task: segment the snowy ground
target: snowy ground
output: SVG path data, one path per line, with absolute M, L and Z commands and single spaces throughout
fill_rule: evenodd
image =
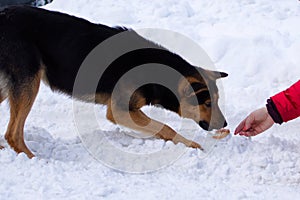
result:
M 140 153 L 143 158 L 146 153 L 161 149 L 179 151 L 181 156 L 163 168 L 153 172 L 138 174 L 117 171 L 92 157 L 85 148 L 78 136 L 73 118 L 73 101 L 62 95 L 53 93 L 43 85 L 26 124 L 25 133 L 26 143 L 37 156 L 30 160 L 23 154 L 16 155 L 9 147 L 0 151 L 0 199 L 184 199 L 298 199 L 300 195 L 300 156 L 299 119 L 280 126 L 276 125 L 260 136 L 248 139 L 236 135 L 216 143 L 193 123 L 187 120 L 183 120 L 172 113 L 150 107 L 144 108 L 147 113 L 159 117 L 184 135 L 192 131 L 196 134 L 195 140 L 208 147 L 209 151 L 203 152 L 159 140 L 147 139 L 135 139 L 125 134 L 125 130 L 112 124 L 105 120 L 105 107 L 101 106 L 96 107 L 100 126 L 90 133 L 106 134 L 112 143 L 121 150 L 133 153 Z M 47 9 L 61 11 L 86 18 L 94 22 L 99 22 L 110 25 L 122 25 L 134 28 L 162 28 L 178 32 L 190 38 L 202 47 L 212 59 L 217 69 L 227 72 L 229 77 L 220 81 L 219 86 L 223 87 L 221 95 L 224 112 L 229 123 L 229 128 L 233 131 L 236 125 L 253 109 L 263 106 L 268 97 L 286 88 L 300 78 L 300 2 L 295 0 L 232 0 L 228 1 L 208 0 L 185 0 L 175 1 L 171 0 L 133 1 L 117 0 L 113 1 L 105 0 L 94 1 L 86 0 L 55 0 L 52 4 L 46 6 Z M 4 102 L 0 107 L 1 116 L 0 131 L 4 134 L 8 121 L 8 105 Z M 138 166 L 123 160 L 129 171 L 139 170 Z M 81 103 L 82 110 L 88 105 Z M 157 154 L 158 158 L 164 159 L 163 155 Z M 88 125 L 89 119 L 82 121 Z M 118 160 L 123 158 L 114 155 Z M 4 144 L 3 138 L 0 143 Z

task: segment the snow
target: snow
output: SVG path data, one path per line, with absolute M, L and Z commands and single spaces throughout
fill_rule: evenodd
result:
M 52 93 L 50 89 L 43 85 L 26 123 L 25 132 L 26 143 L 37 157 L 29 160 L 25 154 L 17 154 L 7 146 L 3 138 L 8 123 L 9 105 L 5 103 L 0 104 L 0 130 L 3 134 L 0 143 L 7 147 L 0 151 L 0 199 L 158 199 L 296 199 L 300 197 L 300 158 L 299 119 L 280 125 L 276 125 L 261 135 L 251 138 L 232 136 L 217 142 L 190 120 L 183 119 L 172 113 L 159 108 L 144 107 L 146 113 L 165 122 L 182 134 L 199 142 L 206 148 L 205 152 L 188 148 L 183 145 L 150 138 L 146 139 L 130 137 L 126 134 L 129 130 L 113 125 L 105 119 L 105 107 L 78 103 L 78 110 L 74 109 L 72 99 L 61 94 Z M 166 0 L 143 1 L 139 0 L 127 1 L 55 0 L 44 8 L 64 12 L 85 18 L 97 23 L 112 25 L 124 25 L 135 29 L 148 28 L 157 28 L 174 31 L 186 36 L 202 47 L 217 68 L 228 73 L 228 78 L 219 80 L 221 104 L 231 130 L 250 112 L 264 105 L 267 98 L 288 87 L 300 78 L 300 25 L 300 2 L 295 0 L 232 0 L 228 1 L 206 0 L 182 0 L 178 1 Z M 91 156 L 91 150 L 77 133 L 77 129 L 73 113 L 83 112 L 88 108 L 92 108 L 97 115 L 98 127 L 89 130 L 89 138 L 104 135 L 120 154 L 112 152 Z M 186 47 L 181 43 L 176 50 L 184 54 Z M 89 118 L 83 118 L 82 123 L 89 127 Z M 127 155 L 139 155 L 132 158 Z

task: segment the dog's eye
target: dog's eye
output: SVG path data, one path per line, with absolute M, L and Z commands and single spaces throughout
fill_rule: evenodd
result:
M 210 108 L 211 106 L 211 102 L 205 102 L 205 106 Z
M 209 102 L 210 98 L 210 95 L 208 90 L 206 90 L 201 92 L 200 92 L 195 95 L 197 96 L 191 96 L 191 97 L 187 99 L 188 103 L 194 106 L 205 104 L 205 102 Z

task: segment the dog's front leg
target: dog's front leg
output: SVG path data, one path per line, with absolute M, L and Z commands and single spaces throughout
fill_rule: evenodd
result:
M 173 129 L 166 125 L 150 118 L 144 114 L 141 110 L 129 111 L 123 111 L 122 109 L 114 108 L 112 110 L 112 106 L 108 106 L 107 115 L 107 119 L 108 119 L 114 123 L 119 124 L 132 129 L 135 130 L 140 131 L 149 135 L 166 140 L 170 140 L 174 142 L 176 144 L 178 143 L 182 143 L 189 147 L 202 149 L 202 147 L 197 143 L 187 139 L 182 136 L 174 131 Z

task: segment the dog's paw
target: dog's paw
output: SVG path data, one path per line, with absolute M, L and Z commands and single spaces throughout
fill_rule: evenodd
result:
M 196 142 L 190 141 L 190 144 L 187 146 L 193 148 L 197 148 L 201 150 L 205 150 L 201 147 L 201 145 L 197 143 Z

